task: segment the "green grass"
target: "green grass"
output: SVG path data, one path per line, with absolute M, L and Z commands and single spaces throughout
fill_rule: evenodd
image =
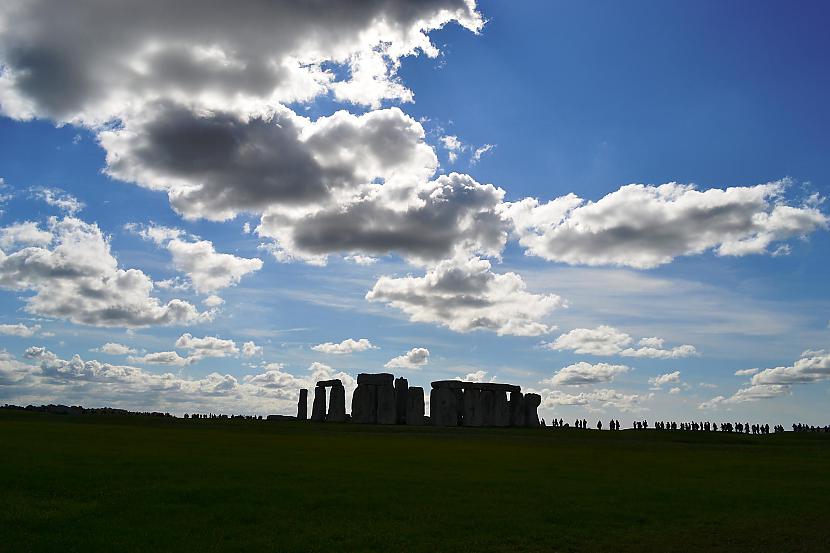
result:
M 565 431 L 518 429 L 444 429 L 276 422 L 166 420 L 150 418 L 80 417 L 0 412 L 0 551 L 258 551 L 828 551 L 830 541 L 830 434 L 794 434 L 763 436 L 690 433 Z

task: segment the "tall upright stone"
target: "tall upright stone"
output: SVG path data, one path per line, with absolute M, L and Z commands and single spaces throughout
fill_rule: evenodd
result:
M 464 390 L 460 387 L 452 387 L 450 388 L 455 398 L 456 426 L 463 426 L 465 405 L 464 400 Z
M 406 400 L 406 425 L 419 426 L 424 425 L 424 415 L 425 411 L 424 396 L 424 391 L 422 387 L 413 387 L 408 388 Z
M 314 396 L 311 419 L 313 421 L 325 421 L 326 417 L 326 388 L 322 386 L 315 386 L 314 392 Z
M 308 389 L 300 389 L 299 396 L 297 412 L 297 420 L 305 421 L 308 417 L 307 408 Z
M 377 387 L 369 384 L 358 384 L 353 396 L 352 403 L 352 421 L 365 424 L 373 424 L 377 422 Z
M 390 384 L 387 385 L 377 386 L 377 424 L 395 424 L 397 418 L 396 411 L 395 388 Z
M 526 410 L 525 423 L 527 427 L 539 427 L 540 423 L 537 410 L 541 402 L 541 396 L 533 393 L 529 393 L 525 395 L 525 412 Z
M 481 392 L 480 402 L 482 421 L 482 425 L 488 427 L 495 426 L 495 391 L 488 389 L 483 389 Z
M 496 390 L 494 394 L 493 421 L 493 425 L 499 427 L 506 427 L 510 425 L 510 406 L 507 399 L 507 393 L 502 390 Z
M 346 420 L 345 399 L 345 388 L 339 380 L 331 386 L 329 406 L 326 420 L 332 422 L 343 422 Z
M 448 427 L 453 427 L 458 425 L 456 398 L 455 391 L 447 387 L 440 387 L 438 388 L 433 388 L 430 395 L 430 421 L 433 426 Z
M 396 412 L 396 424 L 406 424 L 407 412 L 408 382 L 406 378 L 400 377 L 395 380 Z
M 464 412 L 463 419 L 463 425 L 470 427 L 479 427 L 483 425 L 483 412 L 481 402 L 481 390 L 474 387 L 469 387 L 464 390 L 463 399 Z
M 510 410 L 510 425 L 516 427 L 524 427 L 526 424 L 526 408 L 523 394 L 520 392 L 511 392 L 509 404 Z

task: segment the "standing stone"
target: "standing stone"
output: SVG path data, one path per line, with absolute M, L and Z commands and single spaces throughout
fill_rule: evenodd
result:
M 483 425 L 483 415 L 481 401 L 481 391 L 476 388 L 468 388 L 464 390 L 463 399 L 464 412 L 463 425 L 470 427 L 478 427 Z
M 353 395 L 352 406 L 352 421 L 365 424 L 373 424 L 377 422 L 377 399 L 376 386 L 365 384 L 359 384 L 356 389 Z
M 456 396 L 451 388 L 442 387 L 440 388 L 433 388 L 430 395 L 430 418 L 432 426 L 453 427 L 458 425 L 456 400 Z
M 456 415 L 456 426 L 463 426 L 464 416 L 464 390 L 460 388 L 450 386 L 449 389 L 451 389 L 455 397 Z
M 495 406 L 495 392 L 491 390 L 485 389 L 481 391 L 481 399 L 480 401 L 482 417 L 482 426 L 494 426 L 495 414 L 494 410 Z
M 345 401 L 345 390 L 341 382 L 339 382 L 331 387 L 329 408 L 326 420 L 333 422 L 343 422 L 346 420 Z
M 326 388 L 322 386 L 315 386 L 311 420 L 314 421 L 325 421 L 326 417 Z
M 401 377 L 396 379 L 395 380 L 396 412 L 396 424 L 406 424 L 407 414 L 408 382 L 406 378 Z
M 510 409 L 510 425 L 516 427 L 522 427 L 526 425 L 526 409 L 524 397 L 521 392 L 511 392 L 509 405 Z
M 420 426 L 424 424 L 424 414 L 425 410 L 424 399 L 424 391 L 422 387 L 412 387 L 407 390 L 406 409 L 406 425 Z
M 307 405 L 308 389 L 300 389 L 298 404 L 297 416 L 297 420 L 305 421 L 308 417 L 307 410 Z
M 505 391 L 494 391 L 493 425 L 499 427 L 506 427 L 510 425 L 510 406 L 507 399 L 507 395 Z
M 537 394 L 529 393 L 525 395 L 526 422 L 524 423 L 529 427 L 539 427 L 540 425 L 537 409 L 541 402 L 541 396 Z
M 395 389 L 390 383 L 389 385 L 377 386 L 377 424 L 396 424 L 396 412 Z

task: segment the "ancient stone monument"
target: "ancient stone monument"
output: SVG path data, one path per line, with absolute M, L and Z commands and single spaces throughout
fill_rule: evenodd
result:
M 311 420 L 320 422 L 324 421 L 339 422 L 344 422 L 346 419 L 345 404 L 345 390 L 342 382 L 338 379 L 331 379 L 333 380 L 320 381 L 315 385 Z M 298 419 L 303 420 L 305 417 L 300 418 L 299 411 L 305 412 L 305 407 L 307 399 L 307 390 L 301 390 L 300 402 L 298 406 Z M 331 388 L 328 412 L 326 410 L 326 398 L 327 388 Z
M 522 394 L 519 386 L 506 384 L 466 382 L 458 380 L 432 381 L 430 394 L 431 414 L 428 422 L 434 426 L 452 427 L 457 426 L 480 427 L 539 427 L 540 423 L 537 411 L 542 399 L 538 394 Z M 357 379 L 357 387 L 353 393 L 351 420 L 358 423 L 422 425 L 426 423 L 424 390 L 420 387 L 409 387 L 406 378 L 396 378 L 390 373 L 360 373 Z M 339 379 L 316 382 L 314 393 L 311 421 L 321 421 L 342 422 L 348 420 L 345 410 L 345 388 Z M 302 388 L 299 399 L 297 419 L 306 420 L 308 391 Z M 327 388 L 331 389 L 327 410 Z
M 297 420 L 307 420 L 307 405 L 308 389 L 301 389 L 299 395 L 297 416 Z

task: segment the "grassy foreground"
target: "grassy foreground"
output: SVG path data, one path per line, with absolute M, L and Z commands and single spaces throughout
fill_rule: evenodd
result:
M 827 551 L 830 537 L 830 434 L 794 434 L 762 436 L 661 432 L 500 429 L 443 429 L 276 422 L 166 420 L 147 418 L 72 417 L 0 411 L 0 550 L 8 551 L 468 551 Z

